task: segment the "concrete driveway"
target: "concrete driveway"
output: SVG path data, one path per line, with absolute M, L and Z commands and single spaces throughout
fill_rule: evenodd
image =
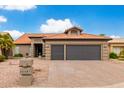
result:
M 51 83 L 51 87 L 118 87 L 118 83 L 119 84 L 122 84 L 123 86 L 119 86 L 120 87 L 124 87 L 124 68 L 124 63 L 116 63 L 108 61 L 109 62 L 105 61 L 51 61 L 49 67 L 49 74 L 48 81 L 50 85 Z
M 36 58 L 34 58 L 34 62 L 33 66 L 34 70 L 33 72 L 34 80 L 33 85 L 28 87 L 124 87 L 124 63 L 113 62 L 109 61 L 53 61 L 43 60 Z M 19 64 L 18 66 L 19 60 L 17 59 L 10 59 L 5 62 L 0 63 L 0 87 L 24 87 L 19 85 Z

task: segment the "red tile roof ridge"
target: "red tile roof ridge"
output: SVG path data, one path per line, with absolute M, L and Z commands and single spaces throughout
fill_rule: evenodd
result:
M 45 38 L 53 37 L 58 35 L 62 35 L 64 33 L 56 33 L 52 35 Z
M 112 38 L 109 36 L 103 36 L 92 34 L 86 33 L 82 33 L 80 34 L 85 34 L 89 35 L 102 37 L 105 38 Z

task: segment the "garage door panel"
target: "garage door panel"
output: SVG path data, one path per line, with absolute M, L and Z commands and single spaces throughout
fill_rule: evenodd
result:
M 101 58 L 101 46 L 95 45 L 67 45 L 66 58 L 68 60 L 100 60 Z
M 64 60 L 64 45 L 51 45 L 51 59 L 54 60 Z

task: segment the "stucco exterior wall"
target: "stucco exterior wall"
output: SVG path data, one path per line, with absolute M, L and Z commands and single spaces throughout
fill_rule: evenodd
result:
M 101 45 L 101 60 L 108 60 L 109 58 L 109 50 L 108 43 L 105 41 L 82 41 L 68 40 L 64 41 L 66 40 L 61 41 L 57 40 L 51 40 L 53 41 L 49 40 L 51 41 L 47 40 L 49 41 L 45 41 L 45 58 L 46 60 L 50 60 L 51 58 L 51 45 L 54 44 L 63 44 L 65 49 L 63 50 L 66 51 L 66 45 Z M 65 53 L 64 59 L 66 60 L 66 55 Z
M 51 40 L 53 41 L 49 40 L 44 42 L 41 40 L 37 40 L 36 42 L 36 40 L 32 42 L 31 45 L 16 45 L 16 47 L 15 48 L 18 47 L 19 49 L 19 53 L 23 54 L 25 56 L 27 52 L 30 56 L 34 57 L 34 44 L 38 43 L 42 43 L 43 45 L 43 54 L 45 55 L 45 59 L 48 60 L 52 59 L 51 58 L 51 45 L 54 44 L 63 44 L 64 46 L 64 52 L 65 50 L 64 55 L 64 60 L 66 60 L 66 45 L 101 45 L 101 60 L 108 60 L 109 58 L 109 46 L 107 42 L 105 41 L 82 41 L 68 40 L 60 40 L 62 41 L 56 40 Z M 15 49 L 14 49 L 13 54 L 17 54 L 16 53 Z
M 120 51 L 124 49 L 124 43 L 110 43 L 109 46 L 109 50 L 110 54 L 112 52 L 114 52 L 118 55 L 119 55 Z M 117 48 L 120 49 L 115 52 L 114 49 L 114 48 Z M 118 53 L 116 53 L 116 52 L 117 52 Z
M 28 45 L 24 44 L 26 45 L 16 45 L 14 49 L 13 50 L 13 55 L 17 53 L 17 51 L 20 53 L 24 55 L 22 56 L 26 56 L 26 53 L 28 53 L 30 57 L 31 53 L 31 45 Z M 18 49 L 19 50 L 17 50 L 17 49 Z
M 104 60 L 108 60 L 109 58 L 109 47 L 108 43 L 104 43 L 106 44 L 102 44 L 101 48 L 102 46 L 101 50 L 102 48 L 101 52 L 101 56 L 102 54 L 101 59 Z

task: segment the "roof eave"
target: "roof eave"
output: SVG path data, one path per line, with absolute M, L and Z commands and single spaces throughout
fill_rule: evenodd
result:
M 42 38 L 45 40 L 68 40 L 66 39 L 73 40 L 113 40 L 110 38 Z
M 14 42 L 15 45 L 20 44 L 30 44 L 32 43 L 27 43 L 29 42 L 25 43 L 27 42 L 21 43 Z

